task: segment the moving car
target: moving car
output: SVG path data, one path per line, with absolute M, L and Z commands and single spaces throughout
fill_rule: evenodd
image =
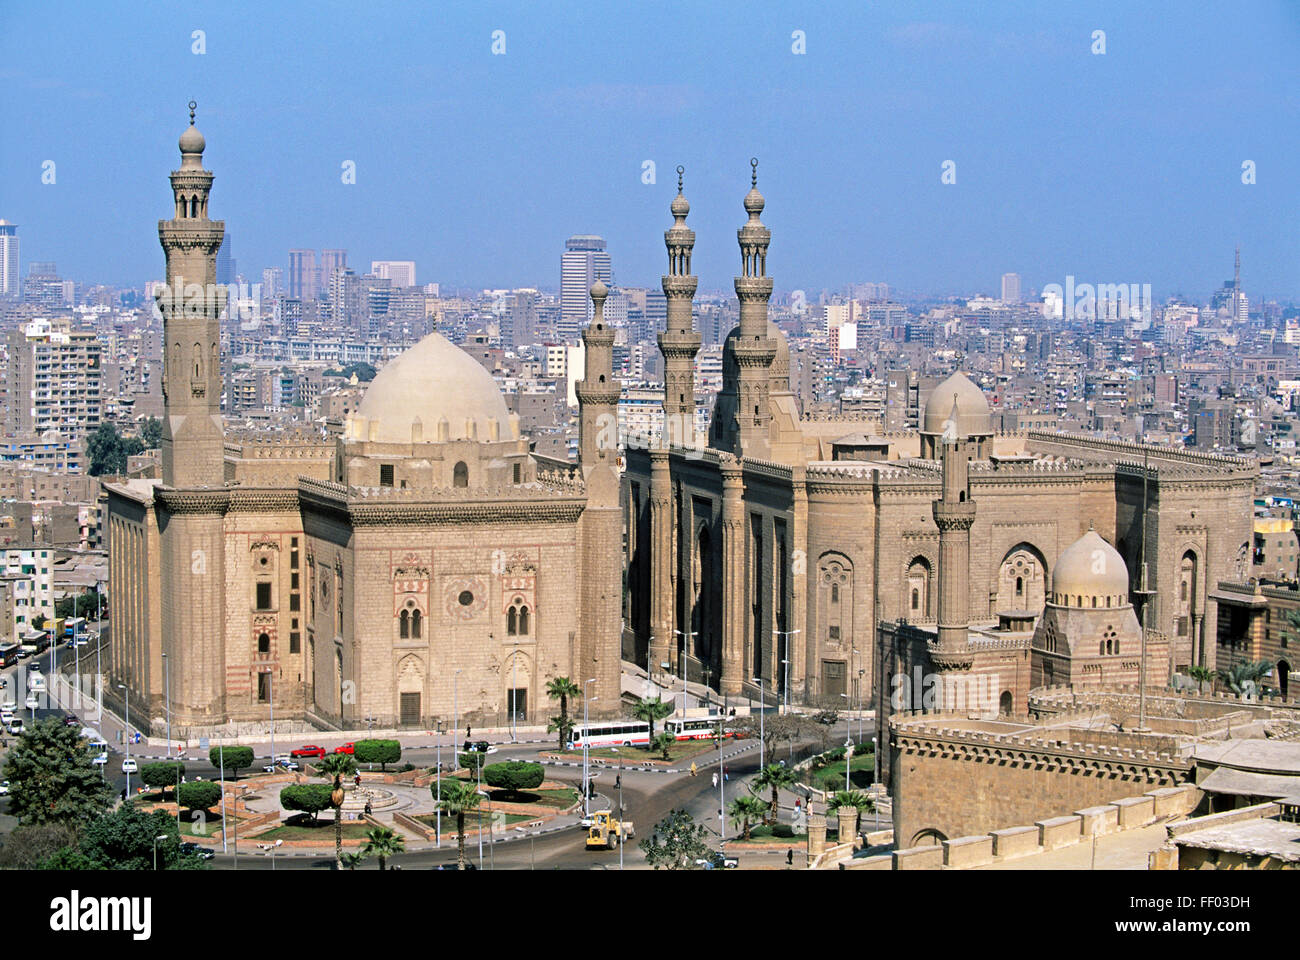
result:
M 0 781 L 0 796 L 7 795 L 10 791 L 10 783 L 8 780 Z
M 264 772 L 272 773 L 282 771 L 280 770 L 296 771 L 300 769 L 299 764 L 289 756 L 284 755 L 275 758 L 272 763 L 266 765 L 262 768 Z
M 355 751 L 355 742 L 349 742 L 337 747 L 334 751 L 335 754 L 346 754 L 353 755 Z
M 8 724 L 9 733 L 15 736 L 21 734 L 24 730 L 24 723 L 22 719 L 18 717 L 14 717 Z
M 490 744 L 485 740 L 473 742 L 466 740 L 463 746 L 462 752 L 479 752 L 489 754 L 498 752 L 498 748 Z
M 704 869 L 733 869 L 738 868 L 738 859 L 729 857 L 724 857 L 722 853 L 715 851 L 706 859 L 695 859 L 695 865 Z
M 121 766 L 121 771 L 125 774 L 138 772 L 138 766 L 137 761 L 133 758 L 127 757 L 129 758 L 124 759 Z
M 326 750 L 322 747 L 315 745 L 306 745 L 291 751 L 290 756 L 293 758 L 304 758 L 309 757 L 324 758 L 326 755 Z
M 183 854 L 196 855 L 204 860 L 212 860 L 215 856 L 215 852 L 208 848 L 193 842 L 186 842 L 181 844 L 180 849 Z

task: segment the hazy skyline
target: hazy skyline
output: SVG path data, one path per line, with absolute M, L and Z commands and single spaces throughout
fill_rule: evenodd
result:
M 1232 272 L 1232 248 L 1241 243 L 1244 288 L 1253 298 L 1300 299 L 1300 6 L 1262 2 L 1209 9 L 1188 4 L 1051 6 L 1019 3 L 697 7 L 664 3 L 595 8 L 517 4 L 465 9 L 322 3 L 310 11 L 252 4 L 109 7 L 72 3 L 0 11 L 0 130 L 0 217 L 19 224 L 23 261 L 54 260 L 65 277 L 130 285 L 163 277 L 155 222 L 172 212 L 167 179 L 192 96 L 215 178 L 211 212 L 226 223 L 240 271 L 254 281 L 295 247 L 342 247 L 362 269 L 373 259 L 413 259 L 419 281 L 473 287 L 557 286 L 564 239 L 590 232 L 606 237 L 618 282 L 654 286 L 666 265 L 663 243 L 678 162 L 684 164 L 701 290 L 728 289 L 740 262 L 735 239 L 754 154 L 773 240 L 768 266 L 779 290 L 838 288 L 851 281 L 882 281 L 916 294 L 996 293 L 1001 273 L 1019 272 L 1026 292 L 1052 282 L 1150 283 L 1159 300 L 1177 291 L 1201 301 Z M 945 160 L 956 164 L 956 184 L 940 183 Z M 1105 30 L 1105 55 L 1092 54 L 1094 30 Z M 343 162 L 356 164 L 356 184 L 341 183 Z M 641 183 L 646 160 L 656 163 L 656 184 Z M 1254 163 L 1256 184 L 1241 183 L 1244 161 Z M 495 30 L 504 31 L 505 55 L 492 54 Z M 806 54 L 792 53 L 796 29 L 805 33 Z M 191 52 L 199 29 L 207 52 Z M 56 183 L 41 183 L 52 160 Z

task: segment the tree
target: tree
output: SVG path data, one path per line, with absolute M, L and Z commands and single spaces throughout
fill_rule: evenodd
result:
M 158 418 L 148 417 L 141 428 L 141 439 L 146 450 L 160 448 L 162 436 L 162 425 Z
M 77 839 L 77 825 L 72 823 L 49 823 L 18 827 L 12 832 L 0 838 L 0 869 L 14 869 L 27 870 L 34 869 L 62 848 L 76 845 Z
M 84 828 L 78 850 L 95 869 L 134 870 L 152 870 L 155 849 L 159 869 L 192 869 L 200 867 L 197 858 L 183 854 L 180 849 L 180 839 L 175 819 L 163 810 L 143 812 L 135 804 L 122 804 L 117 808 L 96 818 Z M 166 836 L 165 840 L 155 840 L 160 836 Z
M 221 801 L 222 790 L 219 784 L 209 781 L 196 781 L 181 784 L 177 793 L 177 798 L 180 806 L 191 811 L 208 810 Z
M 1258 695 L 1261 681 L 1272 670 L 1272 665 L 1267 661 L 1246 661 L 1234 664 L 1227 669 L 1218 670 L 1218 677 L 1232 693 L 1238 696 L 1253 694 Z
M 464 822 L 466 813 L 478 809 L 482 798 L 474 786 L 457 780 L 444 782 L 441 788 L 441 798 L 440 805 L 443 812 L 456 817 L 458 844 L 458 870 L 465 870 L 465 847 Z M 434 783 L 430 789 L 436 795 L 438 786 Z
M 503 789 L 512 797 L 517 797 L 522 790 L 532 789 L 540 786 L 544 779 L 544 769 L 540 763 L 536 763 L 513 760 L 485 766 L 483 770 L 483 779 L 491 786 Z
M 633 716 L 637 719 L 648 721 L 649 727 L 650 741 L 653 742 L 655 738 L 655 723 L 670 716 L 674 711 L 672 704 L 663 702 L 660 696 L 652 698 L 639 698 L 633 709 Z M 646 750 L 654 749 L 649 743 Z
M 769 810 L 775 822 L 779 809 L 779 790 L 783 787 L 788 787 L 798 782 L 798 778 L 793 770 L 779 764 L 768 764 L 755 777 L 750 784 L 750 790 L 771 789 L 771 801 Z
M 662 759 L 666 761 L 670 760 L 670 750 L 677 742 L 676 737 L 671 731 L 663 731 L 651 739 L 647 749 L 660 751 Z
M 126 449 L 116 429 L 111 423 L 101 422 L 100 427 L 87 439 L 86 450 L 89 461 L 89 475 L 96 476 L 111 474 L 121 475 L 126 473 Z
M 857 790 L 840 790 L 833 793 L 827 803 L 829 810 L 837 810 L 840 806 L 853 807 L 862 812 L 870 812 L 874 807 L 874 801 L 867 793 Z
M 331 779 L 331 804 L 334 808 L 335 839 L 336 849 L 336 869 L 342 869 L 343 865 L 341 821 L 341 806 L 344 799 L 343 777 L 352 776 L 356 770 L 356 764 L 353 755 L 334 753 L 320 759 L 315 766 L 316 774 Z
M 282 788 L 279 799 L 282 807 L 287 810 L 293 810 L 305 812 L 310 816 L 313 823 L 317 822 L 316 813 L 333 806 L 331 797 L 332 789 L 330 785 L 311 783 L 307 784 L 294 784 Z
M 85 591 L 80 596 L 76 595 L 65 597 L 55 602 L 55 618 L 70 618 L 75 615 L 84 617 L 88 614 L 93 614 L 96 608 L 96 595 L 94 591 Z
M 1190 678 L 1196 681 L 1198 685 L 1198 692 L 1203 693 L 1205 689 L 1204 685 L 1208 682 L 1212 682 L 1215 677 L 1215 671 L 1207 667 L 1198 665 L 1194 665 L 1187 668 L 1187 672 Z
M 740 736 L 746 738 L 756 738 L 761 736 L 765 753 L 773 754 L 777 743 L 794 741 L 805 737 L 819 739 L 825 748 L 832 728 L 799 715 L 790 714 L 760 717 L 755 715 L 736 719 L 730 726 Z
M 572 728 L 568 713 L 568 702 L 571 697 L 579 697 L 583 694 L 581 689 L 570 677 L 557 677 L 547 682 L 546 690 L 549 698 L 560 700 L 560 713 L 548 726 L 548 732 L 559 731 L 559 750 L 563 751 L 568 733 Z
M 767 802 L 756 796 L 746 796 L 742 795 L 728 804 L 727 811 L 733 825 L 741 825 L 744 840 L 750 840 L 751 821 L 760 818 L 765 818 L 768 807 Z
M 252 766 L 254 761 L 254 753 L 252 748 L 243 746 L 212 747 L 209 752 L 210 763 L 219 770 L 223 769 L 222 755 L 224 754 L 224 770 L 229 771 L 231 781 L 238 780 L 238 770 Z
M 460 753 L 457 755 L 459 765 L 463 768 L 467 769 L 473 776 L 477 777 L 479 770 L 485 766 L 486 754 L 474 751 Z
M 381 872 L 386 869 L 386 863 L 388 859 L 404 851 L 404 838 L 389 827 L 373 827 L 367 834 L 367 838 L 362 850 L 365 855 L 378 857 Z
M 652 837 L 642 839 L 639 845 L 646 857 L 647 862 L 656 870 L 662 867 L 669 870 L 696 869 L 696 860 L 709 858 L 711 851 L 706 842 L 707 832 L 705 826 L 695 823 L 692 816 L 684 810 L 677 809 L 671 812 L 657 824 Z
M 357 763 L 381 763 L 381 770 L 386 770 L 386 764 L 390 762 L 395 763 L 401 758 L 401 746 L 399 741 L 383 739 L 357 740 L 354 746 L 354 758 Z
M 341 859 L 341 866 L 350 871 L 354 870 L 362 864 L 366 858 L 365 852 L 357 851 L 359 852 L 351 852 L 343 855 Z
M 82 739 L 79 728 L 67 726 L 61 718 L 47 716 L 38 720 L 18 738 L 16 745 L 10 750 L 3 767 L 3 778 L 11 782 L 10 811 L 25 825 L 59 822 L 82 823 L 102 812 L 109 804 L 113 790 L 91 762 L 92 756 L 87 741 Z
M 170 787 L 173 792 L 173 799 L 175 799 L 175 791 L 185 773 L 185 764 L 180 761 L 159 761 L 143 765 L 139 770 L 140 779 L 146 785 L 155 789 L 164 790 Z

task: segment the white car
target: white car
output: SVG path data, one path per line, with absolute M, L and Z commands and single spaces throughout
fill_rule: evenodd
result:
M 9 723 L 13 720 L 15 715 L 11 709 L 7 708 L 0 710 L 0 725 L 8 726 Z
M 299 764 L 294 759 L 287 755 L 282 755 L 275 758 L 273 762 L 263 767 L 263 771 L 270 773 L 278 772 L 282 770 L 295 771 L 299 770 Z
M 39 708 L 39 701 L 37 697 L 33 696 L 28 696 L 24 702 L 25 709 L 34 710 Z
M 135 759 L 127 757 L 129 758 L 124 759 L 121 766 L 121 770 L 123 774 L 132 773 L 136 773 L 138 770 L 138 765 Z
M 0 781 L 0 796 L 9 794 L 10 790 L 10 783 L 7 779 L 3 781 Z
M 22 718 L 14 717 L 8 724 L 8 728 L 11 735 L 20 735 L 24 730 L 24 724 Z

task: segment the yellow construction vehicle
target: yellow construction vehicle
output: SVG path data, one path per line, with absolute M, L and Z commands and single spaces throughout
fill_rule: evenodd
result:
M 592 814 L 591 822 L 586 839 L 587 850 L 598 849 L 614 849 L 620 844 L 635 836 L 632 821 L 613 819 L 610 809 Z

